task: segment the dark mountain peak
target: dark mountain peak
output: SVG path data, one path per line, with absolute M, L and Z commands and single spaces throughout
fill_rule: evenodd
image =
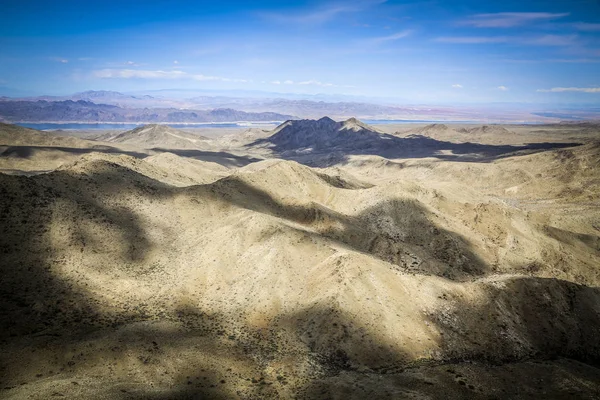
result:
M 306 148 L 330 148 L 349 145 L 357 141 L 365 141 L 368 137 L 376 140 L 380 137 L 380 133 L 373 128 L 363 123 L 355 118 L 351 118 L 343 122 L 337 122 L 328 117 L 324 117 L 318 120 L 312 120 L 308 119 L 300 120 L 289 120 L 277 127 L 269 138 L 263 139 L 258 143 L 263 143 L 268 142 L 286 150 L 292 150 Z
M 330 131 L 339 128 L 338 123 L 329 117 L 325 116 L 317 120 L 311 119 L 292 120 L 288 120 L 283 123 L 276 128 L 273 132 L 276 134 L 283 131 L 282 135 L 296 134 L 296 132 L 309 131 L 319 130 L 320 131 Z
M 327 116 L 325 116 L 316 121 L 322 124 L 325 123 L 330 124 L 335 123 L 335 121 L 329 117 Z

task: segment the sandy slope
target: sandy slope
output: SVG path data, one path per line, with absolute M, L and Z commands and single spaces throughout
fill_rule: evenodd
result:
M 221 150 L 230 148 L 226 140 L 217 142 L 192 133 L 182 132 L 163 125 L 150 125 L 124 132 L 109 132 L 94 140 L 64 136 L 64 132 L 42 132 L 7 124 L 0 124 L 0 172 L 9 174 L 32 175 L 52 171 L 63 165 L 76 162 L 81 156 L 93 154 L 110 156 L 125 155 L 141 159 L 147 158 L 148 163 L 177 171 L 185 170 L 182 175 L 187 177 L 181 184 L 206 183 L 224 176 L 229 167 L 238 167 L 262 159 L 240 152 L 234 148 L 236 154 Z M 186 136 L 173 139 L 170 134 Z M 215 172 L 206 175 L 205 169 Z M 112 141 L 104 143 L 101 139 Z M 195 179 L 201 175 L 200 181 Z M 163 173 L 162 177 L 168 176 Z
M 0 144 L 4 145 L 23 146 L 31 145 L 42 146 L 58 146 L 78 148 L 84 148 L 89 146 L 91 142 L 74 137 L 61 136 L 49 133 L 39 131 L 10 124 L 0 123 Z
M 119 133 L 107 133 L 97 138 L 96 140 L 114 143 L 123 143 L 138 146 L 138 147 L 148 149 L 156 147 L 169 148 L 188 149 L 205 148 L 209 142 L 209 139 L 203 136 L 190 133 L 175 129 L 166 125 L 151 124 L 141 126 L 131 130 Z
M 517 398 L 530 396 L 593 398 L 599 397 L 600 323 L 600 215 L 597 203 L 600 149 L 595 143 L 583 146 L 512 157 L 486 163 L 443 161 L 438 159 L 390 160 L 374 155 L 352 155 L 343 165 L 318 170 L 289 160 L 265 160 L 234 169 L 166 153 L 141 159 L 125 155 L 89 154 L 50 173 L 28 177 L 0 174 L 0 325 L 2 397 L 157 398 Z
M 436 139 L 458 143 L 473 142 L 482 144 L 505 145 L 521 145 L 529 143 L 552 142 L 575 142 L 598 139 L 598 124 L 591 124 L 587 126 L 582 126 L 566 124 L 540 125 L 482 125 L 454 123 L 439 123 L 429 124 L 416 123 L 412 124 L 385 124 L 377 126 L 381 131 L 401 137 L 406 137 L 410 135 L 421 135 Z
M 513 142 L 515 133 L 504 127 L 497 125 L 485 125 L 473 127 L 452 127 L 445 124 L 435 123 L 426 126 L 412 129 L 406 133 L 420 135 L 439 140 L 461 143 L 470 142 L 504 144 Z
M 139 148 L 126 145 L 115 146 L 107 143 L 66 136 L 51 132 L 44 132 L 13 125 L 0 123 L 0 172 L 16 174 L 34 174 L 53 170 L 66 163 L 73 162 L 83 155 L 91 153 L 120 154 L 127 154 L 138 157 L 144 157 L 148 154 Z

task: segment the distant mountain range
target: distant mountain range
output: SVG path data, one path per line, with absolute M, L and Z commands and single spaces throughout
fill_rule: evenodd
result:
M 380 120 L 495 122 L 499 123 L 516 122 L 558 122 L 562 120 L 578 120 L 599 119 L 600 110 L 587 108 L 558 110 L 537 110 L 530 108 L 514 108 L 489 105 L 473 106 L 436 106 L 379 104 L 349 97 L 349 101 L 339 101 L 334 98 L 313 96 L 308 99 L 281 97 L 260 97 L 255 92 L 248 95 L 188 92 L 186 97 L 181 97 L 183 93 L 172 93 L 168 91 L 146 94 L 126 94 L 115 91 L 100 90 L 82 92 L 67 96 L 45 96 L 16 98 L 0 97 L 0 117 L 7 121 L 23 121 L 26 116 L 27 122 L 50 121 L 45 115 L 53 107 L 57 112 L 70 115 L 74 113 L 76 118 L 69 121 L 126 122 L 210 122 L 285 120 L 292 117 L 317 119 L 326 116 L 339 120 L 355 117 L 363 119 Z M 66 121 L 66 117 L 53 117 L 51 121 Z M 113 109 L 109 113 L 106 106 L 114 106 L 124 110 Z M 282 118 L 273 115 L 282 114 Z M 217 110 L 217 115 L 210 115 Z M 225 113 L 225 120 L 220 118 Z
M 38 100 L 34 101 L 28 100 L 10 101 L 12 100 L 0 99 L 0 121 L 7 122 L 140 122 L 160 122 L 183 123 L 208 122 L 259 121 L 282 121 L 295 118 L 294 116 L 270 112 L 247 112 L 226 108 L 220 108 L 209 110 L 202 110 L 167 108 L 125 108 L 114 105 L 100 104 L 85 100 L 64 100 L 58 101 Z

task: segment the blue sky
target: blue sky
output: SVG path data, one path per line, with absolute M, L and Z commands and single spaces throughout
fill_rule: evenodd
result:
M 92 2 L 64 0 L 56 1 L 4 0 L 0 17 L 0 94 L 68 94 L 89 89 L 127 92 L 171 88 L 219 90 L 240 90 L 313 94 L 320 93 L 393 98 L 399 102 L 427 104 L 511 102 L 536 103 L 579 103 L 600 104 L 600 0 L 504 1 L 398 1 L 369 0 L 347 1 L 112 1 Z

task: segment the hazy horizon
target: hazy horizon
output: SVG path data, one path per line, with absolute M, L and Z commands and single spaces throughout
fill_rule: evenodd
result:
M 568 104 L 600 105 L 600 45 L 600 3 L 596 1 L 503 1 L 479 2 L 463 0 L 457 2 L 364 0 L 345 2 L 327 1 L 259 2 L 247 3 L 234 1 L 215 3 L 185 1 L 165 2 L 106 2 L 86 4 L 67 0 L 54 4 L 38 1 L 23 3 L 10 0 L 4 3 L 4 16 L 0 34 L 3 51 L 0 55 L 0 95 L 15 97 L 43 95 L 65 95 L 88 90 L 111 90 L 128 93 L 180 88 L 227 93 L 276 93 L 286 96 L 374 100 L 410 104 Z

